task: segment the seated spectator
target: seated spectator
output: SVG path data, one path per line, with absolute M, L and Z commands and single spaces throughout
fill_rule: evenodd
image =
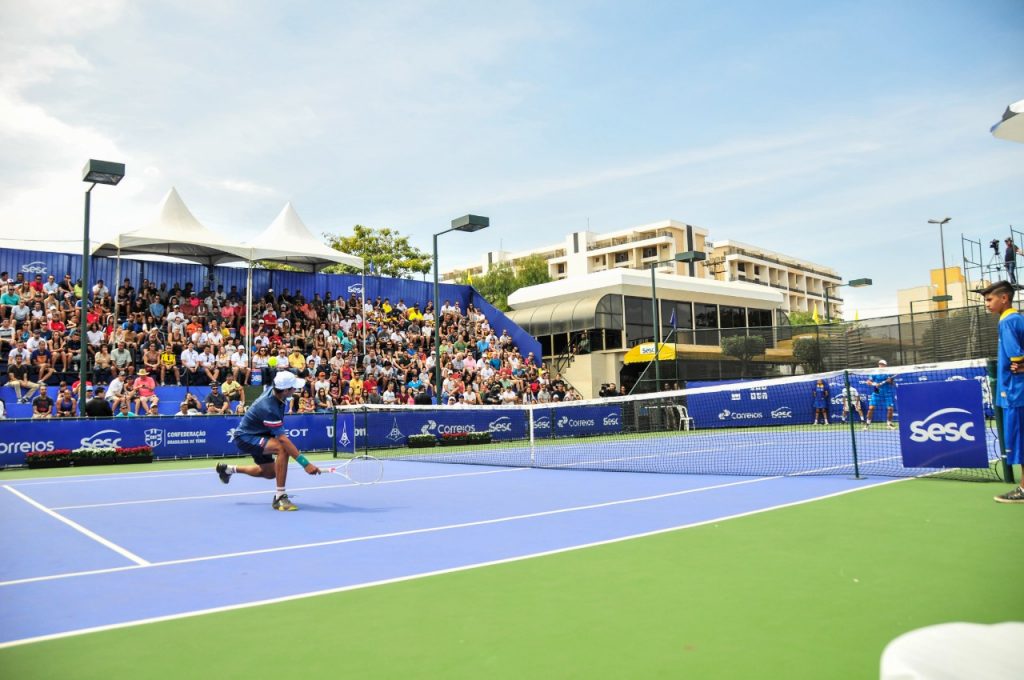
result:
M 161 367 L 159 348 L 150 344 L 144 352 L 142 358 L 142 367 L 147 371 L 149 375 L 154 377 L 160 374 L 160 365 Z
M 32 418 L 49 418 L 53 415 L 55 403 L 53 399 L 48 396 L 46 386 L 44 385 L 39 387 L 39 395 L 32 401 Z
M 233 376 L 229 375 L 227 379 L 221 385 L 221 391 L 225 397 L 230 402 L 238 402 L 245 405 L 245 392 L 243 387 Z
M 188 392 L 184 400 L 181 404 L 183 410 L 189 415 L 194 415 L 203 414 L 202 405 L 197 397 L 194 393 Z
M 38 383 L 32 382 L 29 378 L 29 366 L 24 362 L 22 353 L 14 353 L 12 362 L 8 364 L 8 377 L 6 386 L 14 388 L 19 405 L 28 403 L 32 396 L 40 386 Z M 23 393 L 23 389 L 28 391 Z
M 151 404 L 158 404 L 159 400 L 155 393 L 156 386 L 156 382 L 147 369 L 143 368 L 138 371 L 138 376 L 134 381 L 132 388 L 136 399 L 136 412 L 149 412 Z
M 162 385 L 168 385 L 167 378 L 168 373 L 173 374 L 174 380 L 176 385 L 180 384 L 181 380 L 180 370 L 177 364 L 177 356 L 171 345 L 165 345 L 160 353 L 159 360 L 159 380 Z
M 77 416 L 77 399 L 71 394 L 70 390 L 65 388 L 59 392 L 56 402 L 56 413 L 57 417 L 72 417 Z
M 328 412 L 333 410 L 333 402 L 328 393 L 327 388 L 321 387 L 316 389 L 315 406 L 315 410 L 318 412 Z
M 31 362 L 37 371 L 37 382 L 44 385 L 50 377 L 54 375 L 54 369 L 52 363 L 52 355 L 45 340 L 39 340 L 36 345 L 36 349 L 31 353 Z
M 211 382 L 210 387 L 210 391 L 205 400 L 207 414 L 226 414 L 230 413 L 230 402 L 226 396 L 221 392 L 219 384 L 215 382 Z
M 130 405 L 126 400 L 122 400 L 119 405 L 118 410 L 115 417 L 135 417 L 138 415 L 131 410 Z

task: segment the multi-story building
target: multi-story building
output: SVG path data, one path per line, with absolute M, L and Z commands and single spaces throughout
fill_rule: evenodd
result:
M 816 313 L 822 318 L 842 319 L 842 301 L 839 285 L 843 282 L 837 271 L 829 267 L 732 240 L 716 240 L 711 246 L 705 263 L 708 273 L 718 280 L 754 283 L 776 289 L 783 293 L 782 311 Z M 826 289 L 830 310 L 826 310 Z
M 618 231 L 599 234 L 588 231 L 571 232 L 561 243 L 515 252 L 489 251 L 479 264 L 442 273 L 444 280 L 454 280 L 460 273 L 478 277 L 500 263 L 509 263 L 514 267 L 527 257 L 539 256 L 547 262 L 549 274 L 554 281 L 618 269 L 647 270 L 654 263 L 673 259 L 678 252 L 699 251 L 708 254 L 704 263 L 668 262 L 657 267 L 659 273 L 759 284 L 782 293 L 782 312 L 817 312 L 820 317 L 842 318 L 841 278 L 835 269 L 755 246 L 729 240 L 709 242 L 707 229 L 673 220 L 665 220 Z M 827 287 L 830 312 L 825 310 Z
M 549 274 L 553 281 L 612 269 L 648 269 L 651 263 L 671 259 L 678 253 L 689 251 L 706 251 L 707 230 L 673 220 L 666 220 L 619 231 L 600 234 L 588 231 L 572 232 L 560 243 L 517 252 L 491 251 L 486 253 L 481 263 L 442 273 L 442 279 L 452 281 L 463 272 L 475 277 L 486 273 L 498 263 L 509 263 L 514 267 L 522 260 L 531 256 L 539 256 L 547 261 Z M 660 272 L 705 278 L 706 274 L 702 266 L 674 262 L 658 266 Z
M 941 268 L 930 270 L 930 284 L 897 290 L 897 299 L 898 311 L 900 315 L 962 308 L 981 304 L 981 296 L 971 296 L 967 282 L 960 267 L 946 267 L 945 278 Z M 972 287 L 981 288 L 989 284 L 984 280 L 976 283 Z M 948 301 L 936 299 L 947 295 L 951 297 Z

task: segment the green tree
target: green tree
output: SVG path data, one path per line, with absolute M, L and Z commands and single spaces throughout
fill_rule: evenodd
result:
M 813 318 L 813 312 L 792 311 L 787 314 L 791 326 L 808 326 L 815 325 L 815 322 Z
M 521 288 L 551 281 L 546 261 L 537 254 L 523 259 L 515 269 L 506 261 L 492 267 L 486 274 L 473 277 L 471 282 L 467 273 L 461 273 L 456 277 L 459 283 L 472 285 L 484 298 L 501 311 L 509 311 L 508 295 Z
M 793 344 L 793 356 L 804 366 L 808 373 L 818 373 L 825 371 L 824 362 L 824 357 L 826 356 L 829 342 L 827 338 L 815 337 L 803 337 L 794 339 Z
M 766 344 L 764 338 L 760 336 L 738 336 L 723 337 L 720 344 L 723 355 L 732 357 L 738 360 L 741 366 L 741 377 L 746 375 L 746 370 L 751 360 L 755 357 L 764 354 Z
M 376 274 L 396 278 L 413 278 L 413 274 L 425 274 L 430 272 L 432 267 L 432 256 L 409 244 L 409 237 L 387 227 L 378 229 L 356 224 L 350 236 L 324 234 L 330 247 L 345 253 L 361 257 L 368 265 L 372 263 Z M 345 265 L 333 265 L 323 270 L 327 273 L 362 273 L 359 269 Z

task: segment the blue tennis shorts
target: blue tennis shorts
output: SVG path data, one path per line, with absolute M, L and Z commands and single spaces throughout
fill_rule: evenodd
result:
M 1003 412 L 1004 418 L 1004 439 L 1007 455 L 1007 464 L 1016 465 L 1024 463 L 1024 407 L 1006 407 Z
M 264 436 L 246 435 L 236 435 L 234 440 L 237 448 L 242 452 L 252 456 L 256 464 L 260 465 L 274 462 L 274 457 L 264 452 L 268 437 Z
M 872 394 L 870 398 L 869 405 L 877 408 L 881 407 L 886 409 L 895 407 L 894 406 L 893 398 L 878 394 Z

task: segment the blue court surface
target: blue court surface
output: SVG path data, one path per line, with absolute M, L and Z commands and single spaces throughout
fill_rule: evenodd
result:
M 881 476 L 857 481 L 843 475 L 785 477 L 696 476 L 386 461 L 384 482 L 357 487 L 338 475 L 308 476 L 293 465 L 288 489 L 301 510 L 287 513 L 270 510 L 273 482 L 236 475 L 225 487 L 211 468 L 95 475 L 7 482 L 0 491 L 0 511 L 6 519 L 0 542 L 4 557 L 0 566 L 0 647 L 33 640 L 354 588 L 528 557 L 715 521 L 893 482 Z

